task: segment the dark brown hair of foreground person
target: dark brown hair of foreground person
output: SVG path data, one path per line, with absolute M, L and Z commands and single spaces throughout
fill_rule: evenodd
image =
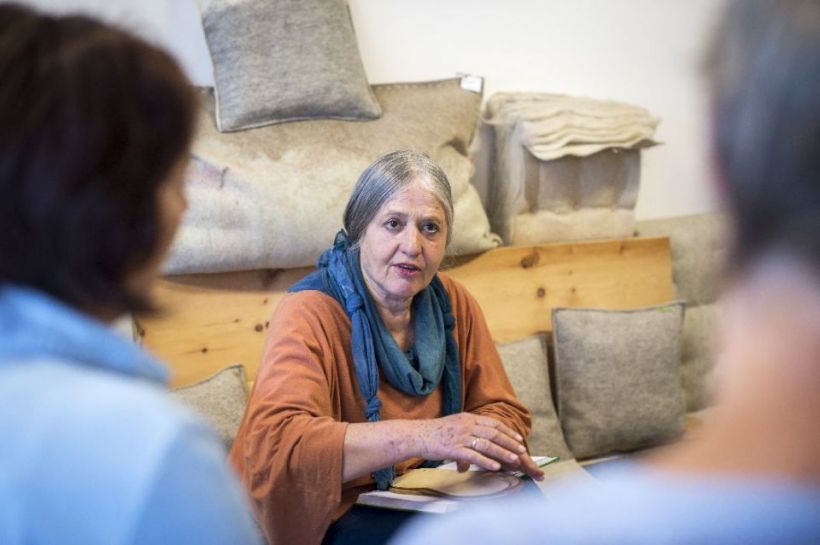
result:
M 54 19 L 13 4 L 1 4 L 0 9 L 0 280 L 41 290 L 78 308 L 103 308 L 117 312 L 149 308 L 148 303 L 127 287 L 126 277 L 152 260 L 159 242 L 157 190 L 188 151 L 194 129 L 195 95 L 178 65 L 167 53 L 127 34 L 80 15 Z

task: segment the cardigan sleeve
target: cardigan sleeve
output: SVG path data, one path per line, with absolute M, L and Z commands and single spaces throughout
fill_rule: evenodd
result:
M 479 304 L 469 292 L 455 281 L 441 274 L 442 279 L 450 295 L 456 324 L 456 337 L 462 362 L 463 405 L 464 411 L 496 418 L 518 432 L 526 439 L 531 429 L 531 416 L 529 411 L 517 398 L 509 380 Z
M 270 322 L 270 332 L 257 380 L 244 418 L 231 453 L 231 458 L 250 494 L 259 521 L 271 545 L 298 543 L 319 544 L 341 502 L 343 450 L 347 424 L 335 419 L 331 390 L 334 386 L 333 341 L 332 321 L 323 316 L 321 305 L 307 299 L 325 296 L 304 292 L 285 296 Z

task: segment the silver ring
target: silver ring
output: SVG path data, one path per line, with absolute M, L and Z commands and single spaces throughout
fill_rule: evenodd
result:
M 478 440 L 478 437 L 473 437 L 472 441 L 470 445 L 470 448 L 474 450 L 476 449 L 476 445 Z

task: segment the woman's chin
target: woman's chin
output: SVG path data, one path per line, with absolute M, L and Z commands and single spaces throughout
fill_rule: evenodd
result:
M 411 298 L 424 289 L 425 285 L 422 278 L 415 279 L 397 279 L 393 282 L 391 284 L 388 291 L 391 296 L 398 299 L 406 299 Z

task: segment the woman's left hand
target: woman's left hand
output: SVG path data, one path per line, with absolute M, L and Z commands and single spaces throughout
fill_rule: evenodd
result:
M 532 459 L 528 453 L 520 454 L 516 461 L 511 463 L 505 463 L 501 465 L 501 471 L 521 471 L 533 479 L 540 481 L 544 479 L 544 472 Z M 457 468 L 460 473 L 468 470 L 471 464 L 464 461 L 457 461 Z

